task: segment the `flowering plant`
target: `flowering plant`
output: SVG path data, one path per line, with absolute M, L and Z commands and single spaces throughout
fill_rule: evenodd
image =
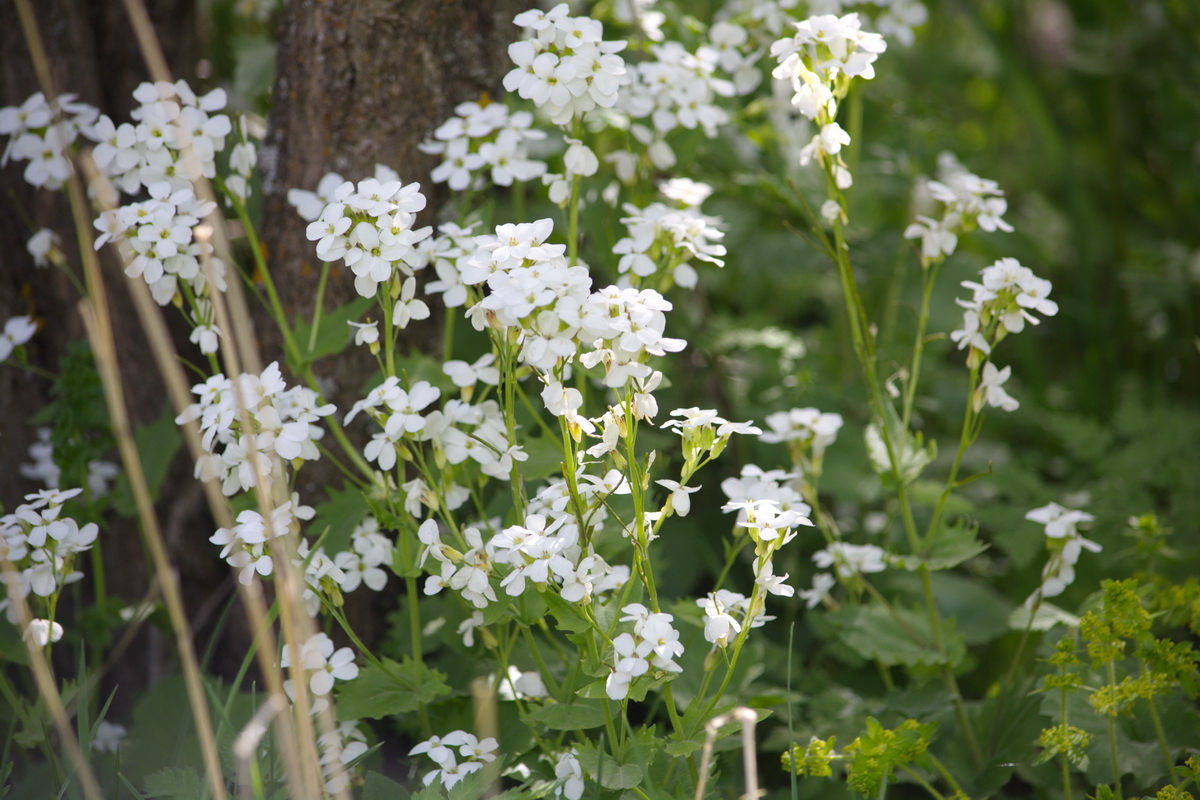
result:
M 1180 739 L 1166 735 L 1155 698 L 1195 696 L 1197 657 L 1188 642 L 1152 635 L 1151 613 L 1180 614 L 1196 596 L 1153 584 L 1106 584 L 1098 608 L 1076 616 L 1047 600 L 1069 596 L 1078 565 L 1111 550 L 1111 535 L 1079 533 L 1098 518 L 1051 502 L 1024 515 L 1045 528 L 1047 560 L 1033 565 L 1033 548 L 1005 547 L 1018 567 L 1007 573 L 976 517 L 986 515 L 986 466 L 974 457 L 987 419 L 1018 410 L 1026 395 L 995 357 L 1059 310 L 1050 281 L 1006 254 L 965 281 L 958 329 L 937 304 L 962 252 L 1015 231 L 1002 187 L 946 155 L 914 191 L 929 201 L 900 226 L 921 272 L 914 332 L 885 339 L 863 288 L 856 195 L 879 165 L 862 159 L 862 95 L 924 20 L 923 5 L 898 0 L 855 13 L 839 3 L 731 3 L 708 23 L 643 13 L 604 22 L 561 5 L 517 15 L 503 99 L 464 101 L 421 147 L 442 160 L 427 178 L 458 193 L 447 209 L 430 209 L 420 181 L 385 164 L 349 181 L 336 173 L 287 193 L 326 274 L 344 270 L 360 299 L 332 314 L 318 303 L 310 330 L 337 324 L 340 349 L 364 347 L 377 368 L 349 408 L 334 407 L 280 302 L 248 205 L 257 158 L 251 119 L 229 117 L 221 89 L 199 97 L 185 81 L 142 84 L 130 122 L 117 123 L 68 95 L 0 110 L 0 129 L 31 184 L 56 190 L 74 179 L 80 143 L 91 140 L 95 196 L 116 198 L 94 218 L 95 247 L 117 248 L 134 291 L 183 311 L 203 374 L 171 416 L 193 442 L 194 477 L 208 487 L 214 524 L 203 533 L 231 569 L 254 631 L 265 699 L 233 686 L 213 732 L 208 699 L 166 561 L 155 562 L 178 638 L 209 790 L 314 796 L 410 792 L 382 775 L 381 762 L 401 763 L 419 797 L 699 797 L 733 791 L 717 741 L 742 730 L 746 795 L 757 796 L 755 724 L 791 776 L 828 777 L 838 762 L 852 790 L 878 797 L 901 775 L 935 797 L 994 794 L 1038 745 L 1043 760 L 1061 757 L 1063 790 L 1096 781 L 1097 745 L 1067 696 L 1082 696 L 1087 674 L 1107 681 L 1087 696 L 1116 750 L 1116 717 L 1144 702 L 1175 791 L 1183 791 Z M 761 179 L 789 209 L 839 293 L 863 398 L 837 399 L 786 368 L 755 389 L 749 350 L 760 345 L 802 359 L 806 349 L 777 329 L 710 332 L 704 308 L 726 273 L 757 268 L 739 248 L 733 169 L 706 182 L 668 172 L 718 144 L 789 175 L 792 187 Z M 90 488 L 60 489 L 53 447 L 41 442 L 29 474 L 48 484 L 0 520 L 7 611 L 38 668 L 74 622 L 57 607 L 65 587 L 85 577 L 77 557 L 102 539 Z M 256 365 L 235 299 L 243 282 L 263 301 L 284 339 L 284 360 Z M 1045 672 L 1061 708 L 1018 696 L 1027 643 L 1059 625 L 1068 631 Z M 360 639 L 346 605 L 371 592 L 398 603 L 382 643 Z M 991 572 L 1021 588 L 1023 603 L 984 594 L 985 613 L 950 602 L 968 594 L 964 572 Z M 981 689 L 966 682 L 974 659 L 1011 634 L 1012 666 Z M 133 439 L 120 438 L 128 491 L 150 532 L 156 528 Z M 441 362 L 411 351 L 405 331 L 445 312 Z M 324 497 L 303 497 L 298 475 L 315 461 L 331 462 L 345 479 Z M 0 358 L 23 362 L 37 323 L 16 315 L 0 335 Z M 102 327 L 91 330 L 115 420 L 121 412 Z M 143 776 L 145 792 L 184 797 L 188 776 Z M 31 239 L 30 257 L 71 270 L 51 235 Z M 242 256 L 223 243 L 227 207 L 254 245 Z M 253 716 L 233 733 L 231 707 L 244 701 Z M 1074 652 L 1077 630 L 1093 663 L 1089 674 Z M 954 448 L 940 454 L 933 436 L 958 433 Z M 1123 769 L 1114 755 L 1107 766 L 1119 793 Z M 956 389 L 929 393 L 929 372 Z M 710 403 L 698 365 L 719 385 Z M 422 224 L 435 210 L 458 221 Z M 827 673 L 819 683 L 792 660 Z M 1153 519 L 1134 525 L 1149 539 Z

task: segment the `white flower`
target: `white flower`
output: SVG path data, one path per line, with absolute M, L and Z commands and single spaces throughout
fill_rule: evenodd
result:
M 27 343 L 33 336 L 37 329 L 37 325 L 30 316 L 17 316 L 9 319 L 5 324 L 3 332 L 0 332 L 0 362 L 7 360 L 16 347 Z
M 698 491 L 703 487 L 686 487 L 673 480 L 659 479 L 657 483 L 670 491 L 668 502 L 678 516 L 686 516 L 690 511 L 690 494 Z
M 360 323 L 349 321 L 348 324 L 354 329 L 354 339 L 355 345 L 365 345 L 369 346 L 378 343 L 379 339 L 379 334 L 377 323 L 373 321 L 369 321 L 365 323 Z
M 1008 394 L 1002 387 L 1011 375 L 1011 366 L 999 371 L 991 361 L 984 364 L 979 384 L 974 396 L 974 408 L 977 414 L 986 405 L 1000 408 L 1006 411 L 1016 410 L 1019 406 L 1019 402 Z
M 27 641 L 31 641 L 39 647 L 44 647 L 51 643 L 61 641 L 64 631 L 59 623 L 44 619 L 33 619 L 26 630 L 25 637 Z
M 839 577 L 849 579 L 860 573 L 873 573 L 885 570 L 887 566 L 885 550 L 873 545 L 857 545 L 841 542 L 834 542 L 813 555 L 813 560 L 820 569 L 834 567 Z
M 393 314 L 392 321 L 393 325 L 400 329 L 406 328 L 411 320 L 427 320 L 430 316 L 430 310 L 425 302 L 415 298 L 415 278 L 409 276 L 403 283 L 400 295 L 393 308 Z

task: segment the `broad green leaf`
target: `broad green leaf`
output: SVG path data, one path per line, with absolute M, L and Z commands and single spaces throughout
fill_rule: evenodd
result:
M 583 698 L 592 699 L 607 699 L 606 683 L 606 679 L 600 679 L 584 686 L 577 691 L 577 695 Z
M 144 777 L 144 795 L 149 798 L 168 798 L 180 800 L 192 800 L 203 795 L 204 783 L 196 770 L 191 767 L 167 767 Z
M 574 633 L 584 633 L 591 629 L 591 623 L 578 609 L 576 605 L 563 599 L 556 592 L 548 591 L 543 593 L 543 598 L 556 623 L 559 630 Z
M 163 412 L 154 422 L 139 427 L 135 433 L 134 439 L 152 501 L 157 498 L 171 463 L 182 445 L 182 436 L 175 422 L 172 408 L 168 403 Z M 114 506 L 121 515 L 128 517 L 136 516 L 137 510 L 127 474 L 123 471 L 118 477 L 113 490 Z
M 840 630 L 841 641 L 864 658 L 878 661 L 886 665 L 929 666 L 958 663 L 965 654 L 965 644 L 962 637 L 954 630 L 953 619 L 943 625 L 944 655 L 936 650 L 928 614 L 924 611 L 896 608 L 891 611 L 877 604 L 855 607 L 847 607 L 828 615 L 828 619 Z
M 703 737 L 693 737 L 682 741 L 672 740 L 665 746 L 664 750 L 670 755 L 680 757 L 686 757 L 699 750 L 703 747 Z
M 321 538 L 321 546 L 330 557 L 350 548 L 350 536 L 354 529 L 367 515 L 369 509 L 364 500 L 361 492 L 353 488 L 342 490 L 332 487 L 327 487 L 328 501 L 316 505 L 314 519 L 306 525 L 306 530 Z
M 377 772 L 371 771 L 366 774 L 365 782 L 361 796 L 361 800 L 408 800 L 411 796 L 410 792 L 399 784 Z
M 294 337 L 303 359 L 309 363 L 326 356 L 341 352 L 347 345 L 351 337 L 352 330 L 348 323 L 356 320 L 375 303 L 375 299 L 360 297 L 330 312 L 323 313 L 320 317 L 315 338 L 310 320 L 298 319 L 294 329 Z
M 630 763 L 620 764 L 607 754 L 599 752 L 593 744 L 579 745 L 576 751 L 581 766 L 589 778 L 597 780 L 602 787 L 616 790 L 633 788 L 639 785 L 643 776 L 643 770 L 640 765 Z
M 520 464 L 522 477 L 529 481 L 553 476 L 560 477 L 562 473 L 563 450 L 561 441 L 544 435 L 536 438 L 526 438 L 522 445 L 529 458 Z
M 978 525 L 961 519 L 957 524 L 941 527 L 929 543 L 924 557 L 909 555 L 892 556 L 893 564 L 911 571 L 918 571 L 923 564 L 933 571 L 950 569 L 973 558 L 988 549 L 989 545 L 979 541 L 977 537 Z
M 598 704 L 579 702 L 568 705 L 553 703 L 540 706 L 527 715 L 527 720 L 544 726 L 552 730 L 581 730 L 599 727 L 605 723 L 604 709 Z
M 451 693 L 443 673 L 430 669 L 422 663 L 405 658 L 402 663 L 382 658 L 383 668 L 374 664 L 369 664 L 361 670 L 357 678 L 338 687 L 337 706 L 340 719 L 347 720 L 366 718 L 377 719 L 413 711 Z

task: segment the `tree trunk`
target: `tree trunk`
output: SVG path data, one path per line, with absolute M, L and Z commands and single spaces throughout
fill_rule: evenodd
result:
M 447 194 L 427 178 L 437 158 L 420 152 L 416 146 L 452 114 L 456 104 L 488 94 L 498 98 L 502 76 L 510 67 L 506 46 L 521 33 L 511 19 L 531 4 L 529 0 L 287 0 L 280 28 L 277 73 L 267 139 L 260 158 L 264 179 L 265 206 L 262 233 L 268 260 L 288 318 L 311 318 L 322 265 L 305 233 L 306 224 L 285 200 L 289 188 L 315 189 L 321 177 L 331 170 L 354 182 L 371 176 L 377 163 L 396 169 L 404 183 L 419 182 L 429 202 L 417 225 L 432 224 Z M 365 348 L 356 348 L 316 365 L 317 375 L 329 385 L 328 398 L 343 416 L 377 368 Z M 342 480 L 327 462 L 306 465 L 299 475 L 301 496 L 312 503 L 320 500 L 320 487 Z M 352 274 L 345 266 L 333 265 L 323 306 L 330 311 L 356 298 Z M 348 610 L 356 631 L 369 642 L 381 633 L 383 615 L 366 608 L 369 598 L 355 596 Z M 436 306 L 433 319 L 407 331 L 402 346 L 430 352 L 439 342 Z M 274 324 L 262 314 L 257 327 L 266 362 L 284 352 Z

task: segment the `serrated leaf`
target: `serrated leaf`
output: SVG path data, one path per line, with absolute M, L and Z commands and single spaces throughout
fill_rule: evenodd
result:
M 597 704 L 587 703 L 574 703 L 567 705 L 552 703 L 537 708 L 527 715 L 527 720 L 553 730 L 581 730 L 598 727 L 604 724 L 605 720 L 603 708 Z
M 294 329 L 294 336 L 302 357 L 307 364 L 326 356 L 340 352 L 348 345 L 352 332 L 348 322 L 356 320 L 375 303 L 375 298 L 366 298 L 360 297 L 330 312 L 323 313 L 320 318 L 316 335 L 312 336 L 312 327 L 308 320 L 298 319 Z
M 598 751 L 595 745 L 578 745 L 576 752 L 580 765 L 590 778 L 598 781 L 602 787 L 616 790 L 633 788 L 639 785 L 643 776 L 643 771 L 640 765 L 628 763 L 622 764 L 614 760 L 609 754 Z
M 918 571 L 923 564 L 933 571 L 950 569 L 973 558 L 988 549 L 989 545 L 978 540 L 977 535 L 979 525 L 965 521 L 960 521 L 954 525 L 941 527 L 930 542 L 923 557 L 908 555 L 893 556 L 891 560 L 893 564 L 911 571 Z
M 856 607 L 847 607 L 828 615 L 828 619 L 839 629 L 842 642 L 863 657 L 886 665 L 927 666 L 947 664 L 952 666 L 962 659 L 966 651 L 964 640 L 954 629 L 953 619 L 943 625 L 944 655 L 934 647 L 934 638 L 927 612 L 901 608 L 888 609 L 876 604 Z
M 402 786 L 379 773 L 371 771 L 366 773 L 365 781 L 360 800 L 409 800 L 411 796 L 410 792 Z
M 171 463 L 182 445 L 182 436 L 175 422 L 172 408 L 168 403 L 157 419 L 147 425 L 139 426 L 134 435 L 136 447 L 151 499 L 157 499 Z M 113 489 L 114 507 L 122 516 L 131 517 L 136 516 L 137 511 L 131 487 L 126 473 L 122 471 L 118 476 Z
M 203 782 L 198 772 L 193 767 L 168 767 L 147 775 L 144 780 L 144 795 L 151 798 L 177 798 L 181 800 L 193 800 L 203 794 Z
M 591 623 L 578 609 L 575 604 L 562 599 L 556 592 L 544 592 L 543 598 L 560 631 L 575 633 L 584 633 L 591 629 Z
M 338 692 L 337 705 L 340 719 L 349 720 L 365 718 L 377 719 L 413 711 L 451 693 L 451 689 L 445 682 L 445 673 L 430 669 L 420 662 L 405 658 L 403 662 L 381 659 L 382 667 L 372 663 L 363 668 L 356 679 L 343 685 Z
M 703 740 L 695 737 L 679 741 L 671 740 L 663 749 L 670 755 L 678 757 L 686 757 L 699 750 L 703 747 Z

